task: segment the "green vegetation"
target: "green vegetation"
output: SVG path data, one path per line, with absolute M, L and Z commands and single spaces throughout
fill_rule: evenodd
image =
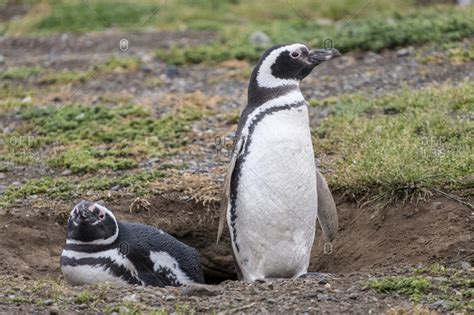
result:
M 18 200 L 34 195 L 44 195 L 51 199 L 57 199 L 66 200 L 78 195 L 84 194 L 90 191 L 102 191 L 109 190 L 113 187 L 125 188 L 136 195 L 143 196 L 150 193 L 148 189 L 150 183 L 166 177 L 167 173 L 161 170 L 155 170 L 153 171 L 147 171 L 131 172 L 117 177 L 112 175 L 99 177 L 92 177 L 81 179 L 77 179 L 61 177 L 56 178 L 48 177 L 50 176 L 37 179 L 32 179 L 20 186 L 10 185 L 4 193 L 0 197 L 0 208 L 5 208 L 10 204 Z
M 126 1 L 87 1 L 86 3 L 79 1 L 57 1 L 57 3 L 50 2 L 51 10 L 50 14 L 42 18 L 34 27 L 38 31 L 45 30 L 59 32 L 85 32 L 93 30 L 102 30 L 109 27 L 118 26 L 126 28 L 134 28 L 142 26 L 153 13 L 160 8 L 160 4 L 150 2 L 133 3 Z
M 87 290 L 83 290 L 85 291 L 82 291 L 76 295 L 75 302 L 77 304 L 87 304 L 94 301 L 95 299 L 95 297 L 91 295 L 91 293 Z
M 4 71 L 0 71 L 0 79 L 7 80 L 23 80 L 33 76 L 35 76 L 41 73 L 42 69 L 41 68 L 33 67 L 14 67 L 12 68 L 8 68 Z
M 469 8 L 458 9 L 451 6 L 427 7 L 415 7 L 410 0 L 388 1 L 342 0 L 329 2 L 321 0 L 277 1 L 264 0 L 260 1 L 241 0 L 215 1 L 197 1 L 181 0 L 159 3 L 149 0 L 142 0 L 131 3 L 123 0 L 108 2 L 97 0 L 84 1 L 74 0 L 43 1 L 32 8 L 31 14 L 18 21 L 14 21 L 5 26 L 10 34 L 41 34 L 53 32 L 83 32 L 101 30 L 111 27 L 118 27 L 126 30 L 153 27 L 159 30 L 216 30 L 218 37 L 217 41 L 209 45 L 200 45 L 193 47 L 178 47 L 157 50 L 157 56 L 169 63 L 175 64 L 209 62 L 218 62 L 229 59 L 237 59 L 256 60 L 264 49 L 249 43 L 249 35 L 256 30 L 261 30 L 268 34 L 274 43 L 304 42 L 312 46 L 332 45 L 342 51 L 365 50 L 379 51 L 383 49 L 428 43 L 447 43 L 471 37 L 474 32 L 474 26 Z M 69 76 L 63 76 L 57 80 L 69 80 Z
M 130 187 L 130 190 L 136 194 L 142 195 L 146 193 L 149 184 L 155 180 L 166 177 L 167 173 L 163 171 L 153 171 L 149 172 L 141 171 L 142 172 L 127 174 L 123 175 L 117 178 L 105 177 L 93 177 L 79 185 L 80 190 L 83 191 L 92 190 L 96 191 L 107 190 L 115 186 L 124 187 Z
M 136 71 L 140 65 L 140 60 L 135 57 L 120 57 L 113 55 L 103 62 L 93 66 L 91 69 L 84 71 L 67 70 L 59 72 L 54 70 L 49 70 L 39 67 L 12 67 L 0 72 L 0 80 L 24 80 L 33 77 L 38 77 L 41 84 L 62 84 L 74 82 L 83 82 L 92 77 L 104 76 L 113 73 L 120 73 Z M 5 92 L 13 88 L 5 83 L 0 88 L 0 97 L 6 96 Z
M 175 64 L 208 62 L 209 63 L 218 62 L 229 59 L 243 59 L 256 61 L 265 48 L 255 46 L 249 43 L 248 37 L 252 30 L 260 29 L 268 33 L 274 43 L 286 43 L 298 41 L 306 43 L 313 47 L 330 46 L 336 47 L 342 52 L 357 50 L 369 51 L 377 51 L 410 45 L 429 43 L 448 43 L 472 36 L 474 32 L 474 24 L 469 17 L 469 12 L 452 9 L 430 9 L 428 10 L 419 10 L 401 14 L 381 15 L 364 18 L 358 18 L 333 26 L 321 26 L 311 22 L 299 21 L 276 21 L 270 25 L 256 25 L 236 36 L 235 31 L 231 30 L 224 30 L 219 41 L 210 45 L 202 45 L 195 47 L 175 47 L 171 49 L 161 49 L 157 51 L 157 57 L 169 63 Z
M 12 202 L 19 199 L 25 198 L 32 195 L 41 194 L 45 194 L 49 197 L 54 199 L 57 198 L 63 198 L 71 196 L 72 190 L 73 192 L 73 187 L 70 183 L 63 179 L 54 179 L 50 177 L 45 177 L 38 179 L 33 179 L 27 182 L 22 186 L 18 186 L 10 185 L 4 193 L 0 197 L 0 208 L 5 208 Z
M 27 91 L 21 86 L 13 86 L 8 82 L 4 82 L 0 84 L 0 99 L 4 99 L 10 97 L 18 98 L 22 98 L 32 93 Z
M 370 195 L 370 201 L 379 202 L 386 205 L 401 200 L 415 201 L 426 196 L 432 188 L 460 190 L 473 188 L 471 183 L 460 180 L 464 175 L 474 173 L 474 123 L 468 117 L 474 110 L 474 84 L 468 80 L 456 86 L 440 86 L 426 88 L 420 91 L 405 89 L 396 94 L 372 99 L 357 94 L 343 97 L 309 102 L 314 106 L 328 107 L 333 114 L 325 119 L 313 131 L 316 154 L 324 153 L 332 162 L 330 168 L 337 170 L 330 178 L 330 185 L 337 190 L 344 191 L 356 197 Z
M 152 117 L 149 111 L 139 106 L 133 105 L 122 105 L 110 108 L 101 105 L 90 107 L 78 105 L 68 105 L 59 108 L 51 107 L 28 107 L 21 110 L 21 117 L 32 124 L 32 137 L 33 141 L 23 142 L 20 149 L 19 141 L 7 141 L 7 157 L 22 151 L 35 154 L 30 150 L 42 145 L 56 146 L 55 152 L 48 160 L 48 164 L 54 167 L 70 169 L 74 173 L 82 173 L 93 172 L 103 169 L 117 170 L 135 168 L 138 161 L 147 156 L 159 156 L 165 153 L 170 154 L 174 148 L 178 148 L 186 143 L 184 136 L 188 131 L 191 122 L 202 117 L 203 113 L 191 107 L 183 107 L 176 113 L 163 115 L 157 118 Z M 16 136 L 10 135 L 10 139 Z
M 415 274 L 428 274 L 436 276 L 440 276 L 445 275 L 448 273 L 448 269 L 444 266 L 438 263 L 435 263 L 431 265 L 426 267 L 423 267 L 415 269 Z
M 446 309 L 465 310 L 474 311 L 472 300 L 474 296 L 474 281 L 470 277 L 470 273 L 454 269 L 450 269 L 439 264 L 434 264 L 430 266 L 413 270 L 415 275 L 396 277 L 390 277 L 369 281 L 365 286 L 382 293 L 397 293 L 409 295 L 410 299 L 416 302 L 423 301 L 426 303 L 433 303 L 440 300 L 444 302 L 443 304 Z
M 138 0 L 132 4 L 125 0 L 114 0 L 106 2 L 99 0 L 90 0 L 86 2 L 79 0 L 51 0 L 39 2 L 32 10 L 36 15 L 26 16 L 25 20 L 33 20 L 32 22 L 20 21 L 6 26 L 8 32 L 13 33 L 30 31 L 38 33 L 53 32 L 76 32 L 99 31 L 111 27 L 118 27 L 129 30 L 145 27 L 155 27 L 159 29 L 179 29 L 220 30 L 227 24 L 234 26 L 238 26 L 246 24 L 269 24 L 276 20 L 288 20 L 293 21 L 308 20 L 312 21 L 319 18 L 325 18 L 333 20 L 351 19 L 356 15 L 371 15 L 383 12 L 391 12 L 396 9 L 408 9 L 413 6 L 410 0 L 384 0 L 368 3 L 364 0 L 341 0 L 328 2 L 321 0 L 278 1 L 264 0 L 258 2 L 249 0 L 225 0 L 221 1 L 209 0 L 178 0 L 170 2 L 158 2 L 150 0 Z
M 458 45 L 457 47 L 450 48 L 448 51 L 448 55 L 451 62 L 458 64 L 460 64 L 474 61 L 474 43 L 472 43 L 467 47 L 463 47 L 462 45 Z
M 378 292 L 385 293 L 395 292 L 409 295 L 411 300 L 415 301 L 419 301 L 421 295 L 426 294 L 432 287 L 431 281 L 429 281 L 426 277 L 416 276 L 410 277 L 393 277 L 385 278 L 381 280 L 375 280 L 368 283 L 368 287 L 377 290 Z
M 90 78 L 107 75 L 113 73 L 117 73 L 132 72 L 137 70 L 140 64 L 140 60 L 134 57 L 120 58 L 116 56 L 112 56 L 102 63 L 95 65 L 90 69 L 85 71 L 73 71 L 68 70 L 60 72 L 54 71 L 43 71 L 44 74 L 40 76 L 39 81 L 44 84 L 62 84 L 74 82 L 83 82 Z

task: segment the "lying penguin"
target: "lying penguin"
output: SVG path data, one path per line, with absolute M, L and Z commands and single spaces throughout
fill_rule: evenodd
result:
M 113 213 L 108 209 L 96 203 L 85 201 L 81 201 L 72 211 L 67 223 L 67 241 L 60 260 L 61 268 L 64 277 L 70 284 L 77 285 L 90 284 L 100 282 L 109 282 L 120 285 L 129 284 L 149 285 L 162 287 L 167 286 L 178 286 L 191 283 L 204 283 L 203 275 L 198 255 L 196 250 L 182 243 L 161 230 L 147 225 L 117 221 Z

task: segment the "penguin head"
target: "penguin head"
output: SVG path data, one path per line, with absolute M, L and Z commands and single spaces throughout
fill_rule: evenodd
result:
M 317 49 L 311 50 L 306 46 L 302 44 L 292 44 L 290 45 L 280 45 L 269 48 L 262 56 L 254 69 L 251 80 L 255 80 L 259 87 L 273 88 L 285 85 L 296 85 L 309 74 L 315 67 L 323 62 L 342 56 L 337 49 Z
M 72 210 L 67 223 L 67 243 L 72 244 L 100 244 L 104 245 L 113 243 L 118 238 L 118 224 L 113 213 L 110 210 L 99 204 L 87 201 L 81 201 Z

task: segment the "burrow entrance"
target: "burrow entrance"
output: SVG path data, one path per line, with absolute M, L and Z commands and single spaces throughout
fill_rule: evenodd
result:
M 348 202 L 338 203 L 340 230 L 329 251 L 327 246 L 325 254 L 321 231 L 317 228 L 317 237 L 313 250 L 310 271 L 341 273 L 405 264 L 429 263 L 435 261 L 450 263 L 458 261 L 473 262 L 474 250 L 469 237 L 473 234 L 472 216 L 469 208 L 449 199 L 441 197 L 434 197 L 429 201 L 416 205 L 395 205 L 388 209 L 385 220 L 381 224 L 377 219 L 376 213 L 368 209 L 361 209 Z M 138 208 L 131 213 L 128 208 L 132 200 L 122 200 L 107 204 L 120 220 L 140 222 L 157 226 L 197 249 L 200 253 L 207 284 L 216 284 L 229 279 L 236 280 L 227 232 L 220 243 L 216 246 L 216 234 L 218 222 L 218 207 L 205 207 L 189 201 L 181 201 L 177 198 L 157 198 L 149 201 L 152 206 L 148 209 Z M 20 211 L 15 211 L 11 214 L 0 216 L 0 248 L 2 273 L 13 274 L 20 273 L 34 278 L 47 275 L 60 276 L 59 258 L 65 239 L 64 209 L 53 209 L 49 212 L 37 213 L 26 215 Z

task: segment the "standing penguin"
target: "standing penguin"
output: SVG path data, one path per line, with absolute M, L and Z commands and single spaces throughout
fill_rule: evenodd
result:
M 307 104 L 299 88 L 299 83 L 320 63 L 341 56 L 336 49 L 309 50 L 305 45 L 298 44 L 271 47 L 265 52 L 253 70 L 250 79 L 248 91 L 248 103 L 241 115 L 236 136 L 236 141 L 230 165 L 227 173 L 218 234 L 218 241 L 222 233 L 225 215 L 229 226 L 235 266 L 240 280 L 249 281 L 265 278 L 285 278 L 298 277 L 307 273 L 312 245 L 314 241 L 316 220 L 318 218 L 326 239 L 332 240 L 338 228 L 338 222 L 335 204 L 325 180 L 316 168 L 310 130 Z
M 180 242 L 168 234 L 159 229 L 145 225 L 117 221 L 113 213 L 105 207 L 98 204 L 86 201 L 82 201 L 73 208 L 67 223 L 67 238 L 65 247 L 61 255 L 61 269 L 65 279 L 73 285 L 89 284 L 106 281 L 121 285 L 126 284 L 135 284 L 157 286 L 178 286 L 182 284 L 197 283 L 204 283 L 203 275 L 198 255 L 196 250 Z

